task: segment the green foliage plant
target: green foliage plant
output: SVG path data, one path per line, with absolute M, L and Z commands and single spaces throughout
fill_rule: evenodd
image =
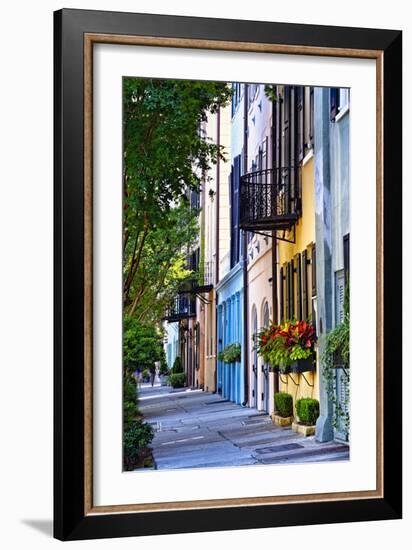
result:
M 314 327 L 308 321 L 300 321 L 288 320 L 280 324 L 271 323 L 268 327 L 263 329 L 258 333 L 256 346 L 258 354 L 264 357 L 265 362 L 270 364 L 274 367 L 278 367 L 281 372 L 286 372 L 292 363 L 301 359 L 307 359 L 313 354 L 315 344 L 317 339 Z
M 308 425 L 314 425 L 319 415 L 319 401 L 315 399 L 309 398 L 302 398 L 297 400 L 295 406 L 297 415 L 301 424 Z
M 277 392 L 274 397 L 275 399 L 275 407 L 280 416 L 285 417 L 289 417 L 293 415 L 293 400 L 292 395 L 286 392 Z
M 131 422 L 127 425 L 123 435 L 123 454 L 124 470 L 132 470 L 138 466 L 141 455 L 148 447 L 154 436 L 154 432 L 152 426 L 139 419 Z
M 137 368 L 141 370 L 146 369 L 153 372 L 155 369 L 155 363 L 164 359 L 164 351 L 162 335 L 156 325 L 144 324 L 134 317 L 126 316 L 123 323 L 123 359 L 125 367 L 130 371 L 129 365 L 133 365 L 132 369 Z
M 199 130 L 201 123 L 206 121 L 209 113 L 216 113 L 219 108 L 228 104 L 232 93 L 229 84 L 221 82 L 141 78 L 124 78 L 123 83 L 124 192 L 123 239 L 124 260 L 123 271 L 123 303 L 126 314 L 136 318 L 141 322 L 160 322 L 166 306 L 174 296 L 179 285 L 191 273 L 185 269 L 185 256 L 182 251 L 195 244 L 199 234 L 198 209 L 192 207 L 190 200 L 190 191 L 200 191 L 201 177 L 220 159 L 225 160 L 223 148 L 204 136 Z
M 322 373 L 325 383 L 328 398 L 333 404 L 333 425 L 336 430 L 342 422 L 346 431 L 349 433 L 350 429 L 349 401 L 350 395 L 349 391 L 350 387 L 350 314 L 349 308 L 350 298 L 349 282 L 345 286 L 344 302 L 343 306 L 344 314 L 343 321 L 337 325 L 326 335 L 322 341 L 322 348 L 321 359 Z M 335 367 L 343 367 L 344 371 L 344 375 L 343 382 L 347 387 L 345 402 L 342 405 L 338 400 L 336 394 L 337 372 Z
M 186 380 L 186 374 L 184 373 L 174 373 L 169 376 L 169 381 L 170 385 L 174 388 L 181 388 L 185 386 Z
M 241 361 L 241 343 L 232 343 L 225 347 L 218 355 L 219 360 L 225 363 L 233 363 Z
M 183 373 L 184 371 L 182 362 L 180 356 L 176 356 L 171 370 L 171 374 L 176 374 Z

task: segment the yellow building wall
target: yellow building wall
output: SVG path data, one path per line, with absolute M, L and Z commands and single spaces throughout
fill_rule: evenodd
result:
M 279 268 L 294 258 L 296 254 L 308 249 L 308 259 L 311 259 L 310 247 L 315 241 L 315 196 L 314 173 L 314 158 L 312 157 L 302 167 L 302 215 L 295 227 L 296 233 L 295 243 L 289 243 L 282 241 L 278 241 L 278 262 Z M 307 372 L 303 374 L 297 374 L 279 375 L 279 390 L 292 394 L 294 405 L 294 415 L 295 413 L 295 404 L 297 399 L 304 397 L 319 399 L 319 358 L 317 358 L 317 368 L 315 372 Z M 312 285 L 311 276 L 311 270 L 308 268 L 308 294 L 311 298 L 311 289 Z M 309 305 L 309 313 L 311 313 L 311 308 Z

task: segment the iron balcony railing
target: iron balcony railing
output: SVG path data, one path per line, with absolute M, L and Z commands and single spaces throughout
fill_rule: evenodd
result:
M 202 263 L 189 261 L 187 268 L 188 269 L 193 272 L 181 286 L 180 293 L 201 293 L 208 292 L 213 289 L 214 275 L 214 262 L 212 261 Z
M 196 316 L 196 300 L 194 296 L 183 294 L 178 294 L 167 309 L 165 313 L 164 320 L 170 322 L 174 322 L 179 321 L 183 319 L 194 317 Z
M 296 166 L 284 167 L 251 172 L 240 177 L 240 228 L 251 231 L 266 230 L 289 230 L 296 222 L 301 213 L 301 185 L 300 168 Z

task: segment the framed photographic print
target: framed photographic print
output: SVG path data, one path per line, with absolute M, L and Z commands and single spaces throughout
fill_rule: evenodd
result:
M 402 415 L 401 337 L 397 320 L 401 319 L 401 165 L 402 33 L 398 31 L 63 9 L 55 17 L 55 537 L 66 540 L 401 518 Z

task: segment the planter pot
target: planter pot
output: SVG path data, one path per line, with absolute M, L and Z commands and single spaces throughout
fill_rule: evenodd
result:
M 312 354 L 311 356 L 306 359 L 300 359 L 292 363 L 290 368 L 292 373 L 312 372 L 316 370 L 316 363 Z
M 333 353 L 333 363 L 330 368 L 337 369 L 348 369 L 350 364 L 346 365 L 345 366 L 341 353 L 337 351 Z
M 159 378 L 160 378 L 160 382 L 161 386 L 167 386 L 168 384 L 168 376 L 166 375 L 160 375 Z
M 297 433 L 299 433 L 305 436 L 305 437 L 309 436 L 314 435 L 316 430 L 316 426 L 314 425 L 307 425 L 299 424 L 298 422 L 294 421 L 292 424 L 292 430 Z
M 293 416 L 285 417 L 283 417 L 275 413 L 274 412 L 271 416 L 272 420 L 275 425 L 282 426 L 289 426 L 292 424 L 293 420 Z
M 285 367 L 273 366 L 271 367 L 271 371 L 277 374 L 285 374 L 285 375 L 291 372 L 291 368 L 289 366 Z

